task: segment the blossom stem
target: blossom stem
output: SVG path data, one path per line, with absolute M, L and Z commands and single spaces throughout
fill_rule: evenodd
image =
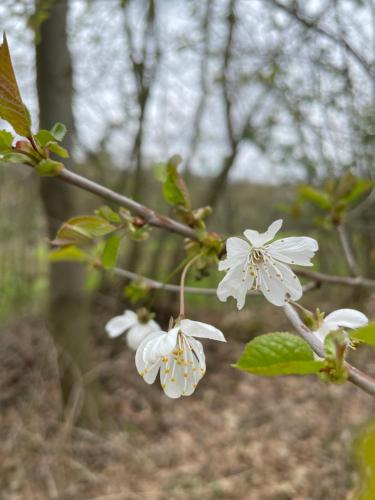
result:
M 186 276 L 189 269 L 194 262 L 198 260 L 201 256 L 199 253 L 198 255 L 194 256 L 186 265 L 183 270 L 181 275 L 180 286 L 180 312 L 179 316 L 180 318 L 184 318 L 185 314 L 185 303 L 184 296 L 185 286 Z

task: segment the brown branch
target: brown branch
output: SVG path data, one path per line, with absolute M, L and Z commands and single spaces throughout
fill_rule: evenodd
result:
M 137 215 L 147 224 L 154 227 L 162 228 L 173 233 L 175 233 L 193 240 L 198 241 L 197 233 L 190 227 L 186 225 L 159 213 L 129 198 L 84 177 L 80 175 L 63 168 L 59 173 L 57 178 L 75 186 L 99 196 L 102 198 L 126 208 L 130 210 Z M 325 283 L 350 286 L 375 287 L 375 280 L 361 277 L 351 277 L 331 275 L 304 269 L 295 269 L 297 275 L 308 278 L 317 283 Z
M 157 290 L 164 290 L 169 292 L 178 293 L 180 292 L 180 286 L 178 285 L 170 284 L 158 281 L 130 271 L 120 268 L 116 267 L 112 269 L 115 274 L 123 278 L 127 279 L 131 281 L 142 281 L 152 289 Z M 217 288 L 198 287 L 186 286 L 184 288 L 185 292 L 190 294 L 213 295 L 217 294 Z M 304 286 L 303 289 L 304 293 L 305 293 L 316 287 L 316 284 L 312 282 Z M 259 293 L 253 290 L 249 290 L 246 295 L 259 295 Z
M 332 275 L 328 275 L 324 273 L 312 271 L 304 269 L 294 269 L 295 273 L 299 276 L 308 278 L 318 283 L 325 283 L 341 285 L 359 287 L 375 287 L 375 280 L 361 277 L 357 276 L 355 277 L 351 277 Z
M 144 221 L 144 223 L 154 227 L 163 228 L 169 231 L 194 240 L 198 239 L 194 230 L 190 227 L 184 224 L 180 223 L 149 208 L 129 198 L 86 178 L 68 170 L 64 167 L 56 178 L 87 191 L 97 195 L 102 198 L 126 208 L 130 210 Z
M 323 344 L 319 339 L 301 320 L 294 308 L 290 304 L 286 304 L 283 308 L 286 315 L 297 332 L 310 346 L 318 356 L 324 358 L 325 356 Z M 345 366 L 349 374 L 348 380 L 369 394 L 375 397 L 375 379 L 346 362 Z

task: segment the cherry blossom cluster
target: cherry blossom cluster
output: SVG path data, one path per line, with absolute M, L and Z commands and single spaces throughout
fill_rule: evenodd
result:
M 208 324 L 184 318 L 183 310 L 177 319 L 172 321 L 168 331 L 164 331 L 143 308 L 136 313 L 127 309 L 123 315 L 112 318 L 106 325 L 107 334 L 113 338 L 127 332 L 126 340 L 129 347 L 136 351 L 135 360 L 137 370 L 147 384 L 154 383 L 159 373 L 161 385 L 166 395 L 172 398 L 192 395 L 206 371 L 205 355 L 202 343 L 196 338 L 202 338 L 225 342 L 223 332 Z M 311 260 L 318 249 L 318 242 L 310 237 L 288 237 L 274 240 L 284 221 L 280 219 L 273 222 L 264 233 L 249 229 L 244 231 L 244 238 L 231 237 L 226 240 L 226 258 L 219 262 L 218 270 L 227 272 L 217 287 L 217 297 L 224 302 L 231 296 L 236 300 L 238 311 L 244 307 L 247 295 L 250 290 L 262 293 L 269 302 L 276 306 L 282 306 L 291 301 L 297 301 L 302 297 L 303 291 L 302 285 L 289 265 L 312 266 Z M 361 312 L 351 309 L 340 309 L 329 314 L 316 325 L 315 335 L 323 342 L 328 333 L 343 328 L 355 329 L 368 324 L 368 318 Z M 351 340 L 347 337 L 349 346 Z

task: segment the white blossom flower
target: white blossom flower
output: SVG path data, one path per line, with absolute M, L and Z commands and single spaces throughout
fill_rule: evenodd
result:
M 318 248 L 318 244 L 315 239 L 308 237 L 288 237 L 269 243 L 280 229 L 283 223 L 281 219 L 272 223 L 264 234 L 254 230 L 247 230 L 243 232 L 247 240 L 237 237 L 229 237 L 226 245 L 227 257 L 219 263 L 219 270 L 228 272 L 219 285 L 217 291 L 218 298 L 224 302 L 229 296 L 233 296 L 237 301 L 237 309 L 242 309 L 245 303 L 246 294 L 250 289 L 261 291 L 269 302 L 277 306 L 281 306 L 289 299 L 298 300 L 302 295 L 302 287 L 297 277 L 287 264 L 294 264 L 304 266 L 312 266 L 311 259 Z
M 136 313 L 130 310 L 126 310 L 123 315 L 117 316 L 108 321 L 105 327 L 107 334 L 112 338 L 118 337 L 127 331 L 126 342 L 131 349 L 135 351 L 143 340 L 152 332 L 160 330 L 160 325 L 152 319 L 147 311 L 141 309 Z
M 219 341 L 226 341 L 221 331 L 211 325 L 183 318 L 180 323 L 167 332 L 159 331 L 151 333 L 138 347 L 135 358 L 136 367 L 139 373 L 148 384 L 153 384 L 160 370 L 160 381 L 165 394 L 171 398 L 177 398 L 192 395 L 199 381 L 205 373 L 206 369 L 204 350 L 202 344 L 195 337 L 206 338 Z
M 329 314 L 324 318 L 320 327 L 316 330 L 314 332 L 319 338 L 323 343 L 325 338 L 331 331 L 335 331 L 341 328 L 345 328 L 354 329 L 359 328 L 368 324 L 368 318 L 361 312 L 357 310 L 351 309 L 339 309 Z

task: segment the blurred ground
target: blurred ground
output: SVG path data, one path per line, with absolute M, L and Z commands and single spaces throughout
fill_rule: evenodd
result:
M 17 321 L 3 330 L 0 342 L 1 365 L 5 368 L 0 377 L 0 401 L 2 410 L 0 415 L 0 500 L 121 500 L 144 499 L 148 500 L 233 499 L 260 500 L 332 500 L 349 498 L 354 488 L 356 477 L 351 448 L 353 437 L 361 425 L 375 413 L 375 401 L 350 384 L 339 387 L 325 386 L 311 377 L 299 378 L 258 379 L 235 370 L 229 366 L 238 356 L 243 345 L 233 339 L 226 345 L 211 343 L 207 346 L 208 371 L 194 396 L 175 401 L 166 398 L 157 385 L 147 387 L 136 372 L 132 353 L 123 348 L 119 350 L 106 343 L 99 348 L 100 363 L 96 372 L 105 387 L 105 403 L 113 420 L 114 430 L 105 437 L 86 430 L 72 428 L 75 400 L 70 411 L 63 419 L 57 386 L 56 353 L 48 338 L 44 324 L 37 319 Z M 369 351 L 357 353 L 370 371 L 375 371 Z

